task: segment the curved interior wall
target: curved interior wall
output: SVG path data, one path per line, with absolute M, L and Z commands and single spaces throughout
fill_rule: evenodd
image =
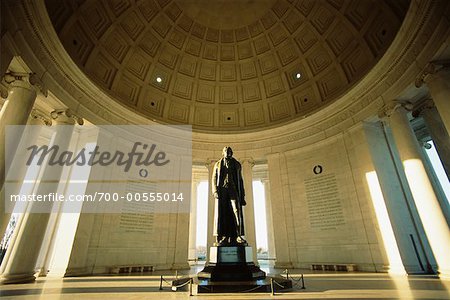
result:
M 448 35 L 448 19 L 444 17 L 449 5 L 446 1 L 413 1 L 397 36 L 385 54 L 369 73 L 347 93 L 333 103 L 307 118 L 276 128 L 250 133 L 219 134 L 193 132 L 193 161 L 202 163 L 211 159 L 217 159 L 224 144 L 231 145 L 237 158 L 250 158 L 268 163 L 274 223 L 282 230 L 275 235 L 276 250 L 280 265 L 305 266 L 313 262 L 356 263 L 361 270 L 380 270 L 387 264 L 364 177 L 365 173 L 374 169 L 361 123 L 377 116 L 379 110 L 401 94 L 422 71 Z M 91 82 L 73 62 L 59 42 L 46 13 L 43 1 L 25 1 L 15 4 L 17 9 L 7 15 L 8 30 L 2 33 L 2 53 L 20 56 L 41 79 L 49 90 L 68 107 L 94 124 L 152 124 L 152 121 L 122 106 L 111 99 Z M 102 273 L 108 266 L 120 264 L 132 256 L 127 247 L 108 244 L 116 233 L 111 225 L 113 216 L 87 215 L 82 217 L 76 236 L 80 242 L 74 244 L 70 266 L 79 273 Z M 319 164 L 323 167 L 323 173 L 336 181 L 344 222 L 335 230 L 312 228 L 307 212 L 307 204 L 302 196 L 306 194 L 306 183 L 310 179 L 312 167 Z M 165 269 L 178 264 L 171 254 L 186 249 L 187 258 L 187 242 L 177 243 L 175 236 L 188 238 L 181 229 L 185 221 L 173 221 L 174 216 L 162 216 L 161 224 L 167 224 L 170 237 L 161 239 L 159 244 L 149 240 L 146 245 L 155 244 L 152 254 L 158 252 L 160 256 L 153 256 L 150 262 L 146 252 L 137 260 L 159 264 Z M 125 245 L 141 237 L 130 237 L 117 243 Z M 97 250 L 102 247 L 108 250 L 109 255 Z

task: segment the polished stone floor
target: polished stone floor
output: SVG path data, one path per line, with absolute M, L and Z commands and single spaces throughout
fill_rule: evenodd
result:
M 354 273 L 299 270 L 290 270 L 290 274 L 296 281 L 300 279 L 300 273 L 304 274 L 305 289 L 301 289 L 301 282 L 294 282 L 294 288 L 289 292 L 273 295 L 269 293 L 209 294 L 202 294 L 190 296 L 188 290 L 173 292 L 168 282 L 176 277 L 173 271 L 163 271 L 139 275 L 100 276 L 65 278 L 40 277 L 35 283 L 6 285 L 0 286 L 0 299 L 123 299 L 127 300 L 142 299 L 156 299 L 160 300 L 173 299 L 307 299 L 450 299 L 450 281 L 441 280 L 433 276 L 391 276 L 387 274 L 354 272 Z M 163 291 L 159 290 L 161 274 L 163 277 Z M 282 270 L 272 270 L 265 270 L 272 274 L 281 272 Z M 196 272 L 199 268 L 192 268 L 190 273 Z

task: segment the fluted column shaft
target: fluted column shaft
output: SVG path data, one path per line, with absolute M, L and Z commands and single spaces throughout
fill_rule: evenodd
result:
M 51 125 L 51 119 L 40 112 L 33 110 L 28 121 L 27 125 L 32 125 L 26 129 L 22 139 L 28 144 L 36 144 L 43 125 Z M 25 149 L 19 149 L 11 167 L 14 169 L 14 179 L 16 182 L 12 183 L 8 183 L 7 189 L 8 195 L 15 194 L 19 194 L 28 169 L 26 165 L 22 162 L 25 160 Z M 14 241 L 17 236 L 18 227 L 21 222 L 18 222 L 15 229 L 2 263 L 2 267 L 7 260 L 13 247 Z M 4 224 L 1 224 L 2 228 L 6 229 L 12 214 L 9 212 L 5 212 Z M 0 200 L 3 204 L 5 200 L 6 185 L 5 184 L 0 193 Z M 26 206 L 24 208 L 16 212 L 23 213 Z M 0 269 L 0 273 L 2 273 L 2 269 Z
M 263 179 L 262 182 L 264 187 L 265 195 L 265 196 L 266 217 L 268 240 L 268 255 L 269 259 L 275 258 L 276 256 L 275 250 L 274 235 L 274 230 L 272 214 L 272 205 L 270 195 L 270 185 L 268 179 Z
M 0 279 L 1 283 L 18 283 L 34 281 L 35 268 L 36 264 L 45 234 L 48 222 L 50 217 L 50 213 L 41 211 L 51 211 L 52 202 L 40 202 L 31 204 L 30 212 L 26 213 L 24 217 L 23 224 L 18 233 L 16 244 L 4 269 L 4 271 Z M 67 125 L 65 126 L 57 126 L 53 141 L 53 145 L 57 145 L 63 150 L 68 149 L 74 128 L 75 121 L 68 112 L 60 113 L 55 115 L 57 125 Z M 59 183 L 58 179 L 60 178 L 63 170 L 63 166 L 57 164 L 52 166 L 46 165 L 41 180 L 41 182 L 37 188 L 36 195 L 46 195 L 57 192 Z M 37 213 L 33 213 L 33 211 L 40 211 Z
M 8 94 L 8 96 L 0 112 L 0 190 L 3 188 L 5 180 L 5 175 L 9 168 L 6 161 L 6 153 L 15 153 L 20 140 L 22 136 L 17 136 L 17 138 L 13 140 L 5 141 L 7 126 L 10 125 L 25 125 L 27 121 L 35 101 L 37 94 L 37 90 L 30 82 L 28 76 L 14 76 L 10 74 L 5 76 L 5 80 L 10 83 Z M 10 215 L 5 214 L 5 202 L 1 200 L 0 207 L 0 237 L 3 237 L 8 223 Z
M 448 249 L 450 249 L 450 231 L 434 191 L 430 180 L 427 175 L 422 158 L 418 142 L 410 125 L 406 114 L 407 112 L 402 106 L 398 106 L 390 112 L 389 121 L 398 151 L 403 164 L 408 183 L 410 187 L 418 212 L 423 224 L 425 231 L 438 265 L 438 270 L 442 277 L 450 277 L 450 255 L 448 255 Z
M 195 264 L 197 257 L 197 197 L 198 199 L 197 190 L 199 182 L 193 179 L 191 189 L 191 204 L 190 202 L 191 207 L 189 225 L 189 243 L 188 258 L 191 264 Z

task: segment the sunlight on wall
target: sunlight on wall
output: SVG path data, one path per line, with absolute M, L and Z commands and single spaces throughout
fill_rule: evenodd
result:
M 261 248 L 266 251 L 268 250 L 268 243 L 267 222 L 266 209 L 265 200 L 266 202 L 265 195 L 264 186 L 262 182 L 258 180 L 259 181 L 253 181 L 253 191 L 255 222 L 256 239 L 257 249 Z
M 420 159 L 410 159 L 403 162 L 406 175 L 416 206 L 424 227 L 427 236 L 439 267 L 439 271 L 450 272 L 450 257 L 449 253 L 450 241 L 450 235 L 449 230 L 440 206 L 437 199 L 422 162 Z
M 206 247 L 207 243 L 207 225 L 208 203 L 208 181 L 202 181 L 198 184 L 197 193 L 197 224 L 196 243 L 197 249 L 200 245 L 200 247 Z
M 397 274 L 401 275 L 406 274 L 401 258 L 398 248 L 397 243 L 387 211 L 384 198 L 381 189 L 376 172 L 374 171 L 366 173 L 366 178 L 376 215 L 381 234 L 388 259 L 390 268 L 389 271 L 390 274 Z

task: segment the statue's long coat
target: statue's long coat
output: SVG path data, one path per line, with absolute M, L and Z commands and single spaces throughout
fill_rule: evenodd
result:
M 242 206 L 245 202 L 245 194 L 242 175 L 241 172 L 241 164 L 231 156 L 230 163 L 234 164 L 234 169 L 235 169 L 233 180 L 237 185 L 237 190 L 238 198 L 236 203 L 238 212 L 239 226 L 237 226 L 232 209 L 231 201 L 226 201 L 221 196 L 219 186 L 223 181 L 225 174 L 223 167 L 225 158 L 221 158 L 214 166 L 212 178 L 212 194 L 218 193 L 218 198 L 215 199 L 214 216 L 214 225 L 213 234 L 216 236 L 222 236 L 233 237 L 237 235 L 240 236 L 244 235 L 244 224 Z

